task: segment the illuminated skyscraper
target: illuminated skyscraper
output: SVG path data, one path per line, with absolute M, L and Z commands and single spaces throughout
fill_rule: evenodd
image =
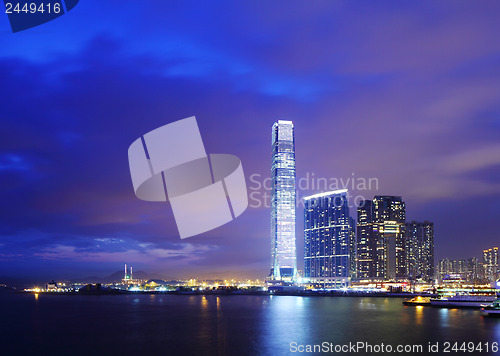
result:
M 413 279 L 423 279 L 430 282 L 434 277 L 434 224 L 428 221 L 420 222 L 413 221 L 406 223 L 405 231 L 405 244 L 407 268 L 407 276 Z
M 356 279 L 357 277 L 357 265 L 356 248 L 357 244 L 356 237 L 356 224 L 355 220 L 351 217 L 349 217 L 349 244 L 350 266 L 350 270 L 349 275 L 352 279 Z
M 280 120 L 272 126 L 272 166 L 271 177 L 272 181 L 271 204 L 271 224 L 272 244 L 271 248 L 272 262 L 270 277 L 276 280 L 294 280 L 297 271 L 296 254 L 295 232 L 296 210 L 296 187 L 295 154 L 294 129 L 292 121 L 286 121 Z
M 310 282 L 339 287 L 347 286 L 353 273 L 351 259 L 355 257 L 351 255 L 353 232 L 354 225 L 349 213 L 347 190 L 339 190 L 314 195 L 304 198 L 304 265 L 304 275 Z
M 363 201 L 358 208 L 357 247 L 358 255 L 357 267 L 358 271 L 357 276 L 358 279 L 388 279 L 393 280 L 406 277 L 407 273 L 404 232 L 405 228 L 405 204 L 399 196 L 377 196 L 371 201 Z
M 481 269 L 482 265 L 476 257 L 472 257 L 467 260 L 467 281 L 470 283 L 476 284 L 480 284 L 481 280 Z
M 358 208 L 357 236 L 357 274 L 356 272 L 357 279 L 369 279 L 376 276 L 375 270 L 376 246 L 376 238 L 373 227 L 373 201 L 369 200 L 364 200 Z
M 405 222 L 405 204 L 400 196 L 376 196 L 373 201 L 374 227 L 377 237 L 377 257 L 375 263 L 376 277 L 395 280 L 394 279 L 406 277 L 406 263 L 404 234 Z
M 495 247 L 483 251 L 483 260 L 485 272 L 485 277 L 489 282 L 493 282 L 500 278 L 499 252 L 499 247 Z

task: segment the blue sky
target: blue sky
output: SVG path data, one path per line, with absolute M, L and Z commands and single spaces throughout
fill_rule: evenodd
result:
M 35 276 L 39 278 L 72 278 L 121 270 L 123 263 L 167 277 L 222 276 L 266 277 L 270 264 L 270 209 L 250 207 L 241 217 L 223 227 L 186 240 L 180 240 L 169 205 L 139 201 L 134 195 L 128 170 L 127 147 L 139 136 L 166 123 L 196 115 L 207 151 L 240 156 L 247 179 L 254 173 L 264 179 L 270 175 L 270 134 L 273 121 L 287 119 L 295 122 L 298 177 L 348 178 L 353 176 L 378 179 L 378 189 L 351 192 L 371 199 L 375 195 L 402 195 L 406 203 L 408 220 L 432 220 L 436 227 L 436 258 L 480 257 L 482 249 L 498 245 L 500 179 L 500 49 L 498 16 L 500 5 L 494 2 L 426 1 L 345 2 L 341 1 L 205 2 L 127 1 L 116 3 L 82 0 L 70 13 L 39 27 L 12 34 L 6 16 L 0 18 L 0 75 L 1 81 L 0 150 L 0 276 Z M 302 253 L 301 210 L 296 230 L 299 258 Z M 300 191 L 300 197 L 318 191 Z

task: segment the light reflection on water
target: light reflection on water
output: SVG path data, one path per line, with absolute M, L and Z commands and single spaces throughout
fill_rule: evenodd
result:
M 0 296 L 0 305 L 9 306 L 3 310 L 0 326 L 0 344 L 7 347 L 3 354 L 25 354 L 42 349 L 53 349 L 52 340 L 57 339 L 60 350 L 73 350 L 73 355 L 87 355 L 95 351 L 95 345 L 99 345 L 102 354 L 159 354 L 178 355 L 196 354 L 205 355 L 281 355 L 290 353 L 290 343 L 305 344 L 364 342 L 372 344 L 417 344 L 426 345 L 430 342 L 491 342 L 500 340 L 500 319 L 482 318 L 477 310 L 465 310 L 402 306 L 402 299 L 382 298 L 357 298 L 270 296 L 167 295 L 83 296 L 51 296 L 40 294 L 37 301 L 32 295 Z
M 439 309 L 440 321 L 440 326 L 444 328 L 448 326 L 449 324 L 449 309 L 445 308 L 441 308 Z
M 289 344 L 291 340 L 301 343 L 306 343 L 311 337 L 311 319 L 307 312 L 307 306 L 311 298 L 287 296 L 273 296 L 265 306 L 266 310 L 262 324 L 262 330 L 260 333 L 263 337 L 259 343 L 261 348 L 260 352 L 281 353 L 283 345 Z
M 416 323 L 417 325 L 421 325 L 423 321 L 423 306 L 417 306 L 415 307 Z
M 269 310 L 264 314 L 265 318 L 262 329 L 258 333 L 261 339 L 261 345 L 265 345 L 264 349 L 259 351 L 271 354 L 282 354 L 290 351 L 290 343 L 305 344 L 320 344 L 326 341 L 333 344 L 343 344 L 351 342 L 367 342 L 371 344 L 413 345 L 414 344 L 427 346 L 429 342 L 462 341 L 482 342 L 499 340 L 500 328 L 500 319 L 495 322 L 495 329 L 491 330 L 491 325 L 484 325 L 478 310 L 445 309 L 421 306 L 413 307 L 403 307 L 401 299 L 379 298 L 283 297 L 275 296 L 269 304 Z

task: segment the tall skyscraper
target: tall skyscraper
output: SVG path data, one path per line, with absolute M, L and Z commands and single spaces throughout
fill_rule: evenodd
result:
M 339 287 L 348 285 L 351 274 L 351 251 L 352 222 L 350 217 L 347 196 L 347 190 L 338 190 L 309 196 L 304 198 L 305 207 L 304 212 L 304 277 L 311 281 Z
M 355 220 L 351 217 L 349 217 L 349 248 L 350 268 L 349 275 L 351 279 L 356 279 L 357 277 L 357 269 L 356 246 L 356 224 Z
M 413 221 L 405 224 L 405 234 L 407 270 L 408 277 L 415 279 L 422 279 L 430 282 L 434 277 L 434 224 L 428 221 L 420 222 Z
M 404 230 L 405 226 L 405 204 L 400 196 L 377 196 L 371 201 L 363 201 L 358 208 L 358 225 L 357 238 L 358 260 L 358 279 L 389 279 L 393 280 L 406 277 L 406 264 Z
M 487 249 L 483 251 L 483 260 L 485 271 L 485 277 L 489 282 L 493 282 L 500 278 L 499 257 L 499 250 L 497 246 L 493 248 Z
M 375 269 L 376 247 L 376 238 L 373 227 L 373 201 L 369 200 L 364 200 L 357 209 L 358 217 L 356 238 L 357 236 L 357 252 L 356 256 L 357 260 L 357 279 L 368 279 L 376 277 Z
M 406 262 L 404 246 L 405 205 L 400 196 L 376 196 L 373 201 L 374 205 L 374 229 L 377 233 L 377 248 L 376 271 L 376 276 L 385 279 L 394 279 L 406 277 Z
M 272 126 L 272 163 L 271 178 L 272 182 L 271 201 L 271 224 L 272 244 L 271 249 L 272 263 L 270 277 L 276 280 L 291 280 L 295 279 L 297 270 L 295 232 L 296 210 L 296 185 L 294 128 L 293 122 L 280 120 Z

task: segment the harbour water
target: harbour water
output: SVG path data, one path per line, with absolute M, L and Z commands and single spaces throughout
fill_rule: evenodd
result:
M 483 318 L 477 310 L 403 306 L 400 298 L 263 296 L 167 295 L 125 295 L 81 296 L 34 294 L 0 293 L 1 318 L 0 335 L 3 355 L 45 354 L 50 355 L 135 355 L 151 354 L 158 355 L 263 355 L 318 354 L 313 352 L 307 353 L 307 345 L 346 345 L 360 343 L 373 346 L 389 345 L 395 349 L 399 345 L 422 345 L 423 353 L 416 352 L 408 353 L 426 355 L 430 345 L 437 345 L 441 354 L 449 342 L 450 354 L 499 355 L 490 349 L 494 343 L 500 341 L 500 319 Z M 482 344 L 482 352 L 452 352 L 451 348 L 455 342 L 460 347 L 465 342 L 468 346 Z M 360 349 L 359 355 L 382 354 L 364 350 Z

